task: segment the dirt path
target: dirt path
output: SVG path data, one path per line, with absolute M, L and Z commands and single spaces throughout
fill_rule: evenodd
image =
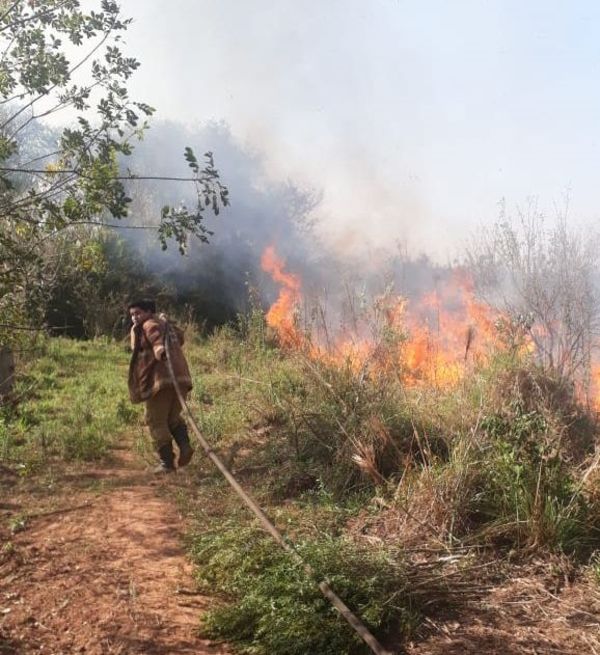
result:
M 0 654 L 48 653 L 57 655 L 80 653 L 91 655 L 167 654 L 224 655 L 227 651 L 198 637 L 199 618 L 211 600 L 195 594 L 191 566 L 186 559 L 182 541 L 183 522 L 169 496 L 170 486 L 176 487 L 176 475 L 162 481 L 134 464 L 127 450 L 119 450 L 114 465 L 98 470 L 85 469 L 61 475 L 57 481 L 25 489 L 9 473 L 0 471 L 0 510 L 2 517 L 0 564 Z

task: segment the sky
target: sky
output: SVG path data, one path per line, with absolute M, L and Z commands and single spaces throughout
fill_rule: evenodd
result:
M 127 51 L 143 63 L 131 85 L 132 92 L 158 109 L 156 117 L 196 124 L 214 120 L 226 122 L 237 139 L 266 158 L 266 176 L 320 191 L 323 199 L 315 211 L 326 239 L 339 248 L 401 244 L 440 257 L 452 255 L 471 234 L 498 219 L 501 199 L 512 209 L 532 199 L 551 217 L 567 196 L 573 219 L 593 224 L 600 215 L 599 173 L 600 164 L 600 3 L 590 1 L 514 0 L 249 0 L 122 0 L 123 12 L 135 19 L 126 36 Z

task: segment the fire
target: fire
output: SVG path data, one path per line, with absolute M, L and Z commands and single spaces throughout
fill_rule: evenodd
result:
M 273 245 L 264 250 L 261 260 L 262 267 L 280 287 L 278 298 L 266 314 L 267 325 L 274 330 L 283 348 L 303 353 L 312 359 L 339 366 L 349 366 L 356 372 L 364 371 L 372 375 L 394 376 L 408 386 L 428 385 L 443 388 L 456 385 L 476 366 L 487 363 L 493 352 L 513 349 L 525 356 L 532 356 L 544 367 L 546 351 L 537 344 L 546 337 L 542 326 L 532 325 L 514 326 L 508 317 L 477 300 L 472 279 L 466 270 L 456 269 L 450 278 L 438 281 L 435 289 L 415 301 L 389 294 L 374 299 L 373 308 L 377 330 L 355 319 L 333 336 L 328 326 L 299 329 L 299 309 L 303 299 L 301 278 L 286 271 L 284 262 L 278 257 Z M 600 411 L 600 363 L 593 361 L 588 381 L 576 381 L 579 397 Z M 506 329 L 503 341 L 501 325 Z
M 276 254 L 273 246 L 268 246 L 261 256 L 261 266 L 263 270 L 271 275 L 274 281 L 281 285 L 279 297 L 266 314 L 267 325 L 276 331 L 282 345 L 287 348 L 300 348 L 303 343 L 303 337 L 296 327 L 295 312 L 301 298 L 301 284 L 298 276 L 284 272 L 284 263 Z
M 490 307 L 476 300 L 472 280 L 459 268 L 449 280 L 439 283 L 439 288 L 423 297 L 420 302 L 414 303 L 409 314 L 405 319 L 411 336 L 406 345 L 406 361 L 409 378 L 419 376 L 427 382 L 443 386 L 454 384 L 461 379 L 468 365 L 481 362 L 487 358 L 494 347 L 498 346 L 496 324 L 498 316 Z
M 439 284 L 439 288 L 416 301 L 410 302 L 399 296 L 383 296 L 375 300 L 375 309 L 378 319 L 378 334 L 367 338 L 357 325 L 353 333 L 346 330 L 326 344 L 313 342 L 315 335 L 299 329 L 297 319 L 299 306 L 302 301 L 302 287 L 300 277 L 285 271 L 284 263 L 277 255 L 273 246 L 269 246 L 262 255 L 261 266 L 281 286 L 278 298 L 266 315 L 267 324 L 277 333 L 282 348 L 305 351 L 310 357 L 338 365 L 349 365 L 355 370 L 366 369 L 375 374 L 398 375 L 406 385 L 431 384 L 438 386 L 453 385 L 460 381 L 468 367 L 488 357 L 497 339 L 495 325 L 497 317 L 489 307 L 476 300 L 471 280 L 464 271 L 457 271 L 452 279 Z

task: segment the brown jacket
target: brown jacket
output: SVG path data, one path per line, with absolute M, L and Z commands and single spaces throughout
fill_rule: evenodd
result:
M 173 385 L 166 360 L 165 341 L 166 322 L 153 315 L 140 326 L 133 326 L 131 330 L 131 337 L 132 357 L 130 362 L 128 383 L 130 398 L 133 403 L 142 402 L 152 397 L 160 390 Z M 171 323 L 173 337 L 170 341 L 170 353 L 176 380 L 181 390 L 185 395 L 192 387 L 191 375 L 181 347 L 184 341 L 183 332 Z

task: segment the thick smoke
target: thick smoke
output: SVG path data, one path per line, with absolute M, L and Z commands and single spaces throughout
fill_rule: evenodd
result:
M 260 155 L 247 150 L 237 143 L 225 125 L 213 123 L 199 128 L 189 128 L 177 123 L 159 123 L 154 125 L 127 163 L 132 170 L 160 176 L 185 176 L 189 171 L 183 158 L 184 147 L 191 146 L 200 161 L 205 151 L 212 151 L 223 182 L 230 188 L 231 205 L 216 217 L 206 211 L 206 226 L 214 233 L 208 245 L 192 239 L 186 254 L 182 256 L 173 242 L 165 252 L 161 250 L 154 231 L 122 230 L 121 235 L 133 244 L 151 270 L 173 289 L 179 304 L 188 303 L 212 321 L 220 322 L 247 308 L 249 284 L 262 287 L 264 274 L 260 271 L 260 255 L 266 246 L 275 242 L 286 258 L 298 265 L 311 259 L 314 245 L 311 241 L 310 217 L 318 199 L 312 191 L 300 189 L 291 183 L 275 184 L 265 179 Z M 194 204 L 194 190 L 190 184 L 166 181 L 140 182 L 133 183 L 129 190 L 133 199 L 130 224 L 143 225 L 154 224 L 164 204 Z
M 175 244 L 170 245 L 166 252 L 161 250 L 154 231 L 122 230 L 121 234 L 137 250 L 144 262 L 170 289 L 177 305 L 187 304 L 196 311 L 197 317 L 215 324 L 230 319 L 248 307 L 249 287 L 257 289 L 262 303 L 267 306 L 277 297 L 278 288 L 260 268 L 261 253 L 271 244 L 286 263 L 286 269 L 301 277 L 303 294 L 309 307 L 327 306 L 332 322 L 339 322 L 348 305 L 355 307 L 361 297 L 378 295 L 383 289 L 393 287 L 395 293 L 411 296 L 433 287 L 438 279 L 447 275 L 448 268 L 434 265 L 426 256 L 410 257 L 394 244 L 388 249 L 349 255 L 328 250 L 313 224 L 318 220 L 320 190 L 299 188 L 293 181 L 275 182 L 267 178 L 263 153 L 252 151 L 237 142 L 225 124 L 214 123 L 194 128 L 171 122 L 154 124 L 126 164 L 136 173 L 157 176 L 185 176 L 187 171 L 183 153 L 185 146 L 191 146 L 199 160 L 205 151 L 212 151 L 223 182 L 230 188 L 231 204 L 218 218 L 206 213 L 206 226 L 214 232 L 209 244 L 192 241 L 186 254 L 180 255 Z M 133 201 L 129 225 L 155 225 L 164 204 L 194 203 L 193 188 L 185 183 L 165 181 L 137 181 L 129 189 Z

